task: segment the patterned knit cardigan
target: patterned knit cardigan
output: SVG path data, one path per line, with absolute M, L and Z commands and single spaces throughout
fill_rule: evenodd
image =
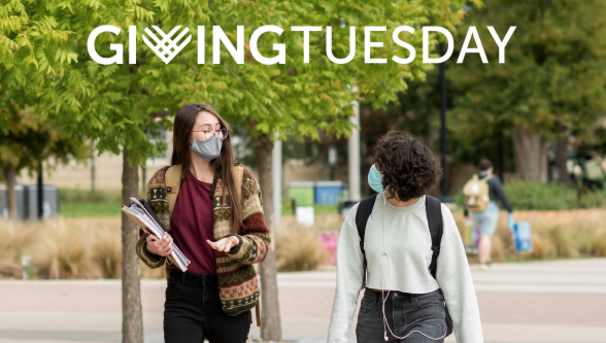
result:
M 242 180 L 242 214 L 243 224 L 238 235 L 234 235 L 240 242 L 227 253 L 215 251 L 216 265 L 221 303 L 223 311 L 230 316 L 235 316 L 256 306 L 259 300 L 260 292 L 260 283 L 256 272 L 252 264 L 262 262 L 266 256 L 270 245 L 270 235 L 269 230 L 266 226 L 262 206 L 262 197 L 259 186 L 255 180 L 245 169 Z M 210 194 L 213 206 L 213 235 L 215 241 L 230 236 L 231 211 L 229 195 L 223 185 L 219 172 L 216 172 Z M 171 232 L 169 209 L 166 190 L 165 175 L 168 167 L 164 167 L 155 173 L 146 185 L 146 197 L 148 202 L 167 232 Z M 151 253 L 146 249 L 146 238 L 148 234 L 139 228 L 139 239 L 136 246 L 136 251 L 140 259 L 151 268 L 158 268 L 164 265 L 168 276 L 169 267 L 165 258 Z

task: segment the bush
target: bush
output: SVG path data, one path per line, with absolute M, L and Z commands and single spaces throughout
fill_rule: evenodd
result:
M 492 240 L 493 244 L 492 257 L 495 261 L 521 261 L 562 258 L 577 258 L 606 256 L 606 223 L 602 220 L 606 214 L 606 210 L 600 209 L 555 211 L 521 211 L 514 213 L 515 222 L 529 221 L 532 228 L 532 240 L 533 248 L 532 252 L 525 252 L 519 253 L 514 250 L 511 230 L 506 227 L 507 216 L 505 212 L 501 212 L 498 226 Z M 460 230 L 464 228 L 462 214 L 456 212 L 455 219 Z M 470 262 L 477 262 L 477 255 L 469 255 Z
M 561 210 L 578 208 L 575 190 L 558 183 L 552 183 L 544 184 L 534 181 L 528 181 L 514 180 L 504 185 L 504 190 L 514 210 Z
M 532 181 L 512 180 L 504 185 L 504 190 L 511 204 L 515 211 L 546 210 L 563 210 L 593 208 L 606 208 L 606 191 L 597 190 L 578 193 L 575 187 L 569 188 L 557 182 L 544 184 L 536 181 Z M 463 208 L 464 204 L 464 195 L 460 192 L 455 195 L 455 202 L 459 208 Z
M 14 224 L 0 220 L 0 234 L 3 238 L 0 242 L 0 279 L 13 279 L 22 277 L 21 256 L 26 255 L 32 256 L 31 265 L 28 269 L 29 278 L 38 279 L 80 279 L 103 278 L 121 278 L 122 249 L 120 219 L 116 218 L 84 218 L 82 219 L 66 219 L 46 220 L 35 224 L 23 223 Z M 150 269 L 140 262 L 140 278 L 166 278 L 164 268 Z
M 305 271 L 317 269 L 321 263 L 325 261 L 326 257 L 325 253 L 320 244 L 319 234 L 319 230 L 313 228 L 309 228 L 296 224 L 285 226 L 275 234 L 276 244 L 276 263 L 278 271 Z
M 120 230 L 112 228 L 104 228 L 96 232 L 92 248 L 91 257 L 93 261 L 99 268 L 103 278 L 121 278 L 122 274 L 122 247 Z
M 30 227 L 21 227 L 20 225 L 5 222 L 4 225 L 0 225 L 0 235 L 2 238 L 0 241 L 0 278 L 4 278 L 13 279 L 22 277 L 23 269 L 21 265 L 21 256 L 29 254 L 31 252 L 29 248 L 35 240 L 36 232 Z
M 66 226 L 62 221 L 50 221 L 43 223 L 44 226 L 38 235 L 38 240 L 35 245 L 36 249 L 36 254 L 33 261 L 39 277 L 51 279 L 70 279 L 79 278 L 84 279 L 97 278 L 101 276 L 100 269 L 92 260 L 90 256 L 92 240 L 90 238 L 91 234 L 89 230 L 75 230 Z

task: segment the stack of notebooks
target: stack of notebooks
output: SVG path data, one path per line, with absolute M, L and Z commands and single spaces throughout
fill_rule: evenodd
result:
M 130 198 L 133 202 L 129 207 L 123 204 L 122 211 L 127 215 L 141 228 L 150 234 L 159 238 L 163 237 L 165 231 L 159 221 L 155 214 L 144 200 L 139 200 L 135 198 Z M 173 251 L 169 256 L 169 260 L 183 272 L 187 271 L 190 262 L 173 241 L 172 246 Z

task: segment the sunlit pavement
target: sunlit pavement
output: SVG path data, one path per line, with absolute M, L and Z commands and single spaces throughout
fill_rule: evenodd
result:
M 485 342 L 514 343 L 581 343 L 606 342 L 606 259 L 577 260 L 498 264 L 485 273 L 472 265 L 472 271 L 480 306 Z M 0 343 L 117 342 L 121 341 L 121 286 L 119 280 L 87 281 L 0 281 Z M 335 288 L 335 271 L 280 274 L 278 281 L 284 338 L 302 343 L 317 343 L 325 341 Z M 141 285 L 144 316 L 145 339 L 147 343 L 162 342 L 162 318 L 165 280 L 143 280 Z M 254 326 L 251 331 L 251 338 L 258 337 L 260 331 Z M 453 335 L 445 342 L 456 342 Z

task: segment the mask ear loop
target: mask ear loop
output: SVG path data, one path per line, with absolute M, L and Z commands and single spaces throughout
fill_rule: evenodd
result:
M 386 317 L 385 306 L 387 300 L 390 294 L 391 290 L 387 290 L 387 295 L 384 294 L 385 290 L 383 283 L 382 260 L 380 264 L 381 272 L 381 282 L 382 304 L 383 323 L 384 329 L 384 339 L 386 342 L 389 341 L 389 337 L 387 335 L 387 330 L 395 338 L 400 340 L 405 339 L 414 333 L 418 333 L 431 340 L 437 341 L 442 339 L 446 337 L 447 331 L 446 326 L 444 333 L 441 337 L 435 338 L 429 336 L 422 332 L 418 330 L 414 330 L 410 332 L 404 336 L 396 336 L 393 332 Z M 383 220 L 383 255 L 387 255 L 388 265 L 388 284 L 391 289 L 391 263 L 389 254 L 386 249 L 385 245 L 386 241 L 385 236 L 385 220 Z M 384 197 L 384 205 L 386 205 L 386 201 Z

